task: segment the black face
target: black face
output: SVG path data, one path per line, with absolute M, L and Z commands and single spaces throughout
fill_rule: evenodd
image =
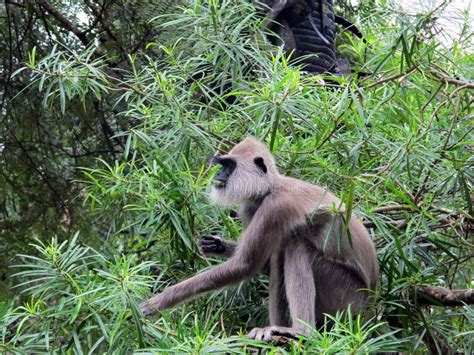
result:
M 214 179 L 216 183 L 215 186 L 218 188 L 225 188 L 225 187 L 230 176 L 234 170 L 236 166 L 235 160 L 231 158 L 217 156 L 212 159 L 212 163 L 221 165 L 220 170 L 214 175 Z
M 264 159 L 261 157 L 256 157 L 255 159 L 254 157 L 254 162 L 261 170 L 265 175 L 267 172 L 267 168 L 265 164 Z

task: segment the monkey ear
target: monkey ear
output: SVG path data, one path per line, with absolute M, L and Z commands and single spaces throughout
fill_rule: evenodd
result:
M 262 157 L 257 157 L 255 158 L 254 159 L 254 163 L 265 173 L 267 173 L 267 168 Z

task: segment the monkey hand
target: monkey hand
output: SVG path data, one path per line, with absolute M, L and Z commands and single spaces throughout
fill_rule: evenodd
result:
M 269 326 L 262 328 L 254 328 L 249 332 L 247 336 L 252 339 L 267 342 L 273 342 L 273 336 L 281 336 L 289 338 L 299 339 L 301 335 L 308 335 L 308 330 L 299 330 L 292 328 L 280 326 Z
M 198 241 L 198 247 L 201 253 L 205 255 L 217 255 L 224 254 L 226 250 L 226 246 L 225 243 L 221 237 L 210 235 L 212 236 L 205 236 L 201 237 Z
M 155 295 L 151 298 L 145 301 L 140 304 L 140 308 L 145 316 L 152 315 L 173 305 L 173 299 L 172 294 L 169 288 L 160 293 Z
M 151 315 L 155 313 L 155 310 L 151 304 L 147 302 L 143 302 L 140 304 L 140 308 L 145 316 L 147 316 Z

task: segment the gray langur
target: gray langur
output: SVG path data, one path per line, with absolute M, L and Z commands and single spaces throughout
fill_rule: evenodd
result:
M 305 324 L 313 326 L 324 321 L 324 313 L 334 314 L 350 305 L 353 312 L 362 312 L 371 292 L 375 287 L 379 272 L 375 249 L 368 232 L 354 214 L 347 221 L 345 212 L 338 211 L 342 206 L 341 201 L 325 188 L 293 178 L 281 175 L 277 170 L 275 160 L 265 145 L 253 138 L 246 138 L 226 155 L 215 157 L 213 162 L 222 166 L 215 176 L 210 198 L 217 203 L 226 206 L 240 204 L 239 214 L 246 227 L 238 244 L 215 237 L 204 237 L 199 242 L 200 249 L 205 253 L 231 257 L 225 262 L 166 289 L 140 305 L 145 315 L 169 308 L 198 295 L 246 280 L 262 270 L 266 264 L 270 267 L 269 325 L 263 328 L 253 328 L 248 337 L 260 340 L 269 341 L 273 335 L 291 336 L 308 335 L 309 331 Z

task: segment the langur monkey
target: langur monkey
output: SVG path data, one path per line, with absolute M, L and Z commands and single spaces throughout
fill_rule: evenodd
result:
M 203 293 L 241 282 L 255 275 L 268 265 L 270 270 L 269 327 L 251 329 L 248 337 L 259 340 L 270 341 L 273 335 L 296 337 L 310 332 L 306 325 L 313 326 L 324 323 L 324 313 L 334 314 L 350 305 L 353 312 L 362 312 L 377 281 L 379 270 L 374 246 L 367 230 L 354 214 L 348 221 L 340 200 L 323 187 L 282 175 L 278 172 L 274 158 L 264 144 L 253 138 L 246 138 L 226 155 L 214 157 L 213 163 L 222 166 L 215 176 L 210 195 L 211 200 L 225 206 L 240 205 L 239 214 L 246 227 L 238 244 L 212 236 L 202 238 L 198 244 L 203 253 L 230 257 L 225 262 L 166 289 L 140 305 L 145 315 L 169 308 Z

